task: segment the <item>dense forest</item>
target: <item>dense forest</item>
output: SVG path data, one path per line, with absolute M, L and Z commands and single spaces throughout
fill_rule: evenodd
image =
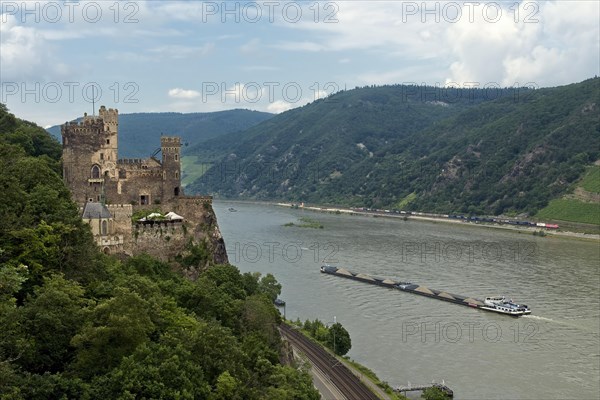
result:
M 454 95 L 437 88 L 417 88 L 401 85 L 359 88 L 338 93 L 300 108 L 288 111 L 245 131 L 227 135 L 206 142 L 198 153 L 198 163 L 212 163 L 212 167 L 188 187 L 188 192 L 207 193 L 228 198 L 243 198 L 346 205 L 350 206 L 495 215 L 525 213 L 532 215 L 569 190 L 591 164 L 600 158 L 600 77 L 562 87 L 538 89 L 509 88 L 495 92 L 483 89 L 455 89 Z
M 121 261 L 99 253 L 94 245 L 89 228 L 82 221 L 60 176 L 60 145 L 41 128 L 16 118 L 0 104 L 0 219 L 0 399 L 131 399 L 135 398 L 212 399 L 319 399 L 308 372 L 280 364 L 282 342 L 277 327 L 280 317 L 272 302 L 282 288 L 271 275 L 242 274 L 232 265 L 214 265 L 193 282 L 182 277 L 169 266 L 147 256 L 140 256 Z
M 160 145 L 160 136 L 164 135 L 181 137 L 184 152 L 196 145 L 198 150 L 202 148 L 201 144 L 208 139 L 218 138 L 223 135 L 245 130 L 272 117 L 273 114 L 242 109 L 203 113 L 177 113 L 173 112 L 151 113 L 125 113 L 119 115 L 119 157 L 124 158 L 146 158 L 152 155 Z M 61 140 L 60 126 L 53 126 L 47 130 L 57 139 Z M 81 116 L 74 115 L 73 119 L 81 119 Z M 80 110 L 82 115 L 84 110 Z

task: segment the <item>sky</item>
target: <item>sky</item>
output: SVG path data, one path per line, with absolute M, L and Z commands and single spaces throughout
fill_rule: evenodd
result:
M 372 1 L 181 1 L 1 1 L 0 7 L 0 100 L 17 116 L 44 126 L 60 124 L 97 110 L 100 105 L 119 109 L 120 113 L 149 112 L 207 112 L 241 108 L 278 113 L 300 106 L 338 91 L 359 86 L 408 83 L 419 85 L 464 87 L 544 87 L 564 85 L 600 75 L 600 1 L 480 1 L 476 2 Z

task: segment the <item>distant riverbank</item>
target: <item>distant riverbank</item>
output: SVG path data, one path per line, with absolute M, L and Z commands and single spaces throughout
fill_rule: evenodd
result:
M 340 207 L 322 206 L 315 205 L 311 206 L 300 206 L 289 203 L 269 203 L 277 206 L 293 208 L 316 212 L 333 213 L 344 215 L 351 215 L 368 216 L 386 218 L 392 218 L 406 220 L 424 221 L 438 223 L 459 224 L 463 226 L 468 226 L 484 228 L 500 229 L 514 231 L 521 233 L 533 234 L 537 232 L 543 232 L 543 236 L 550 237 L 557 237 L 584 240 L 600 241 L 600 235 L 584 233 L 555 230 L 550 230 L 539 227 L 519 226 L 494 223 L 480 222 L 475 222 L 459 219 L 453 219 L 420 215 L 416 215 L 408 213 L 400 214 L 383 211 L 366 211 Z

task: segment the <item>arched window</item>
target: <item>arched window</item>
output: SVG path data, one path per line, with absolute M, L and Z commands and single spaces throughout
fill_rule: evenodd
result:
M 107 235 L 108 227 L 107 221 L 105 220 L 104 219 L 101 223 L 101 235 L 103 236 Z
M 91 170 L 91 175 L 92 179 L 99 179 L 100 177 L 100 168 L 98 165 L 94 165 Z

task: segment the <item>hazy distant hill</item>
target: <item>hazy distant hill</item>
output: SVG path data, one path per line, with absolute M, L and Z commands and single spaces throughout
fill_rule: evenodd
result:
M 437 211 L 483 213 L 534 212 L 565 191 L 600 154 L 600 79 L 596 78 L 568 86 L 526 91 L 508 90 L 492 99 L 485 92 L 466 90 L 452 102 L 434 101 L 422 96 L 405 96 L 415 88 L 400 86 L 373 87 L 347 91 L 277 116 L 244 132 L 224 136 L 218 141 L 206 141 L 198 162 L 215 162 L 206 174 L 188 187 L 188 191 L 218 194 L 225 197 L 240 197 L 330 203 L 372 207 L 391 207 Z
M 180 136 L 185 147 L 226 134 L 247 129 L 272 117 L 273 114 L 255 111 L 238 109 L 227 111 L 204 113 L 136 113 L 119 115 L 119 156 L 133 158 L 150 156 L 160 145 L 160 134 Z M 48 129 L 51 134 L 60 140 L 60 126 L 55 126 Z

